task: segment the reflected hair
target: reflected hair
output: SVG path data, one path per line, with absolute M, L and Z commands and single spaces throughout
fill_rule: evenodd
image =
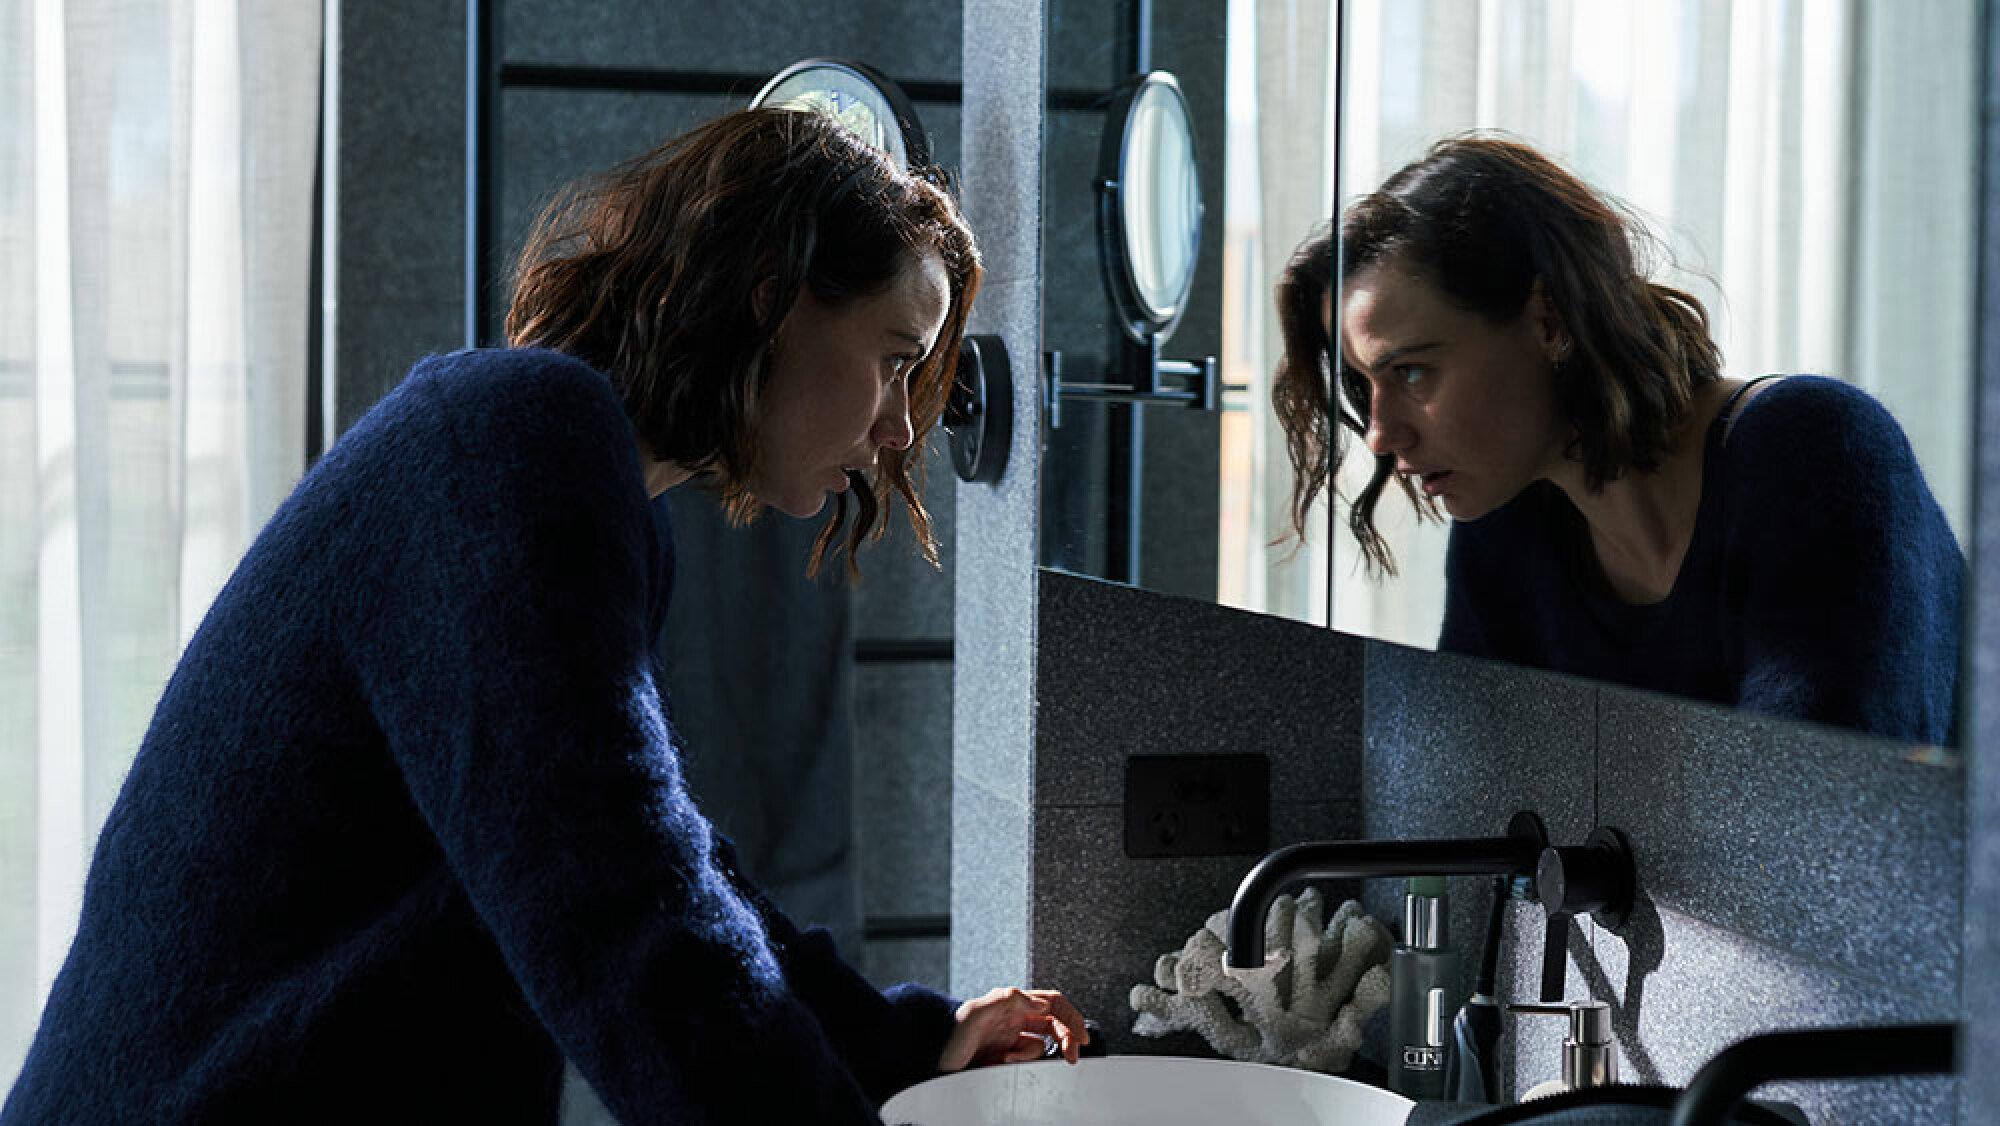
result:
M 812 548 L 807 572 L 815 576 L 836 545 L 844 547 L 849 575 L 858 576 L 857 550 L 886 532 L 878 496 L 900 501 L 921 552 L 935 567 L 939 560 L 932 522 L 921 501 L 926 437 L 939 421 L 952 385 L 967 314 L 982 277 L 980 252 L 940 169 L 906 171 L 825 114 L 786 108 L 761 108 L 726 114 L 597 176 L 569 185 L 541 214 L 518 261 L 506 328 L 509 345 L 546 347 L 573 355 L 606 372 L 650 456 L 696 471 L 718 493 L 731 522 L 747 523 L 761 506 L 747 486 L 757 462 L 758 409 L 777 329 L 803 292 L 835 307 L 884 292 L 919 255 L 937 254 L 949 279 L 949 305 L 941 333 L 908 382 L 913 442 L 908 450 L 881 449 L 873 475 L 854 473 Z
M 1283 270 L 1274 295 L 1282 346 L 1271 389 L 1274 408 L 1283 429 L 1294 478 L 1291 512 L 1293 531 L 1301 543 L 1305 542 L 1310 511 L 1319 493 L 1326 488 L 1332 467 L 1330 422 L 1333 413 L 1330 336 L 1320 314 L 1331 288 L 1333 265 L 1333 234 L 1331 221 L 1321 224 L 1293 251 Z
M 1721 359 L 1703 303 L 1685 291 L 1649 280 L 1652 237 L 1624 208 L 1524 142 L 1477 132 L 1444 139 L 1348 208 L 1339 223 L 1342 285 L 1370 267 L 1392 257 L 1450 302 L 1497 325 L 1519 319 L 1538 290 L 1570 345 L 1552 372 L 1554 402 L 1574 434 L 1566 454 L 1583 465 L 1587 487 L 1595 491 L 1628 473 L 1658 470 L 1698 387 L 1721 378 Z M 1369 381 L 1343 360 L 1334 383 L 1328 343 L 1320 345 L 1327 364 L 1313 382 L 1281 368 L 1273 394 L 1294 468 L 1294 520 L 1303 537 L 1305 512 L 1345 453 L 1334 447 L 1333 418 L 1354 438 L 1364 440 L 1370 421 Z M 1393 558 L 1374 524 L 1374 509 L 1394 470 L 1394 457 L 1377 455 L 1372 475 L 1349 509 L 1348 524 L 1373 572 L 1394 574 Z M 1436 507 L 1399 479 L 1420 515 L 1438 516 Z M 1332 277 L 1332 239 L 1322 233 L 1326 277 Z M 1287 334 L 1287 367 L 1294 354 Z

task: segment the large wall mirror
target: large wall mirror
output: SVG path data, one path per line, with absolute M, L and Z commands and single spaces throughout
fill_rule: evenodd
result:
M 1968 555 L 1972 489 L 1979 0 L 1811 2 L 1807 0 L 1154 0 L 1048 0 L 1050 121 L 1044 171 L 1045 344 L 1060 374 L 1044 421 L 1043 564 L 1311 622 L 1416 647 L 1439 648 L 1451 521 L 1422 521 L 1392 485 L 1380 502 L 1377 522 L 1398 573 L 1373 574 L 1345 524 L 1374 461 L 1351 435 L 1336 500 L 1311 514 L 1304 544 L 1288 538 L 1292 475 L 1270 399 L 1270 373 L 1282 349 L 1271 292 L 1288 255 L 1337 200 L 1350 204 L 1443 138 L 1485 130 L 1525 142 L 1616 201 L 1654 240 L 1657 279 L 1705 305 L 1726 379 L 1816 373 L 1858 388 L 1878 403 L 1906 437 L 1950 535 Z M 1147 71 L 1170 72 L 1186 95 L 1203 217 L 1191 290 L 1159 358 L 1183 366 L 1217 361 L 1217 411 L 1092 391 L 1138 386 L 1097 235 L 1103 175 L 1094 158 L 1121 92 Z M 1840 551 L 1802 563 L 1805 580 L 1844 573 Z M 1804 486 L 1799 507 L 1839 505 L 1842 498 Z
M 1726 378 L 1815 372 L 1860 388 L 1881 404 L 1906 436 L 1953 539 L 1969 551 L 1972 487 L 1979 2 L 1966 0 L 1910 5 L 1877 0 L 1830 4 L 1760 0 L 1632 0 L 1628 2 L 1343 0 L 1339 198 L 1354 201 L 1445 136 L 1492 129 L 1531 144 L 1625 206 L 1662 248 L 1654 278 L 1696 296 L 1708 310 Z M 1340 503 L 1331 542 L 1334 628 L 1426 648 L 1438 647 L 1446 613 L 1448 523 L 1425 523 L 1392 487 L 1381 502 L 1379 524 L 1400 573 L 1371 577 Z M 1858 547 L 1791 560 L 1798 583 L 1816 584 L 1842 574 Z M 1343 467 L 1342 492 L 1351 499 L 1366 484 L 1373 460 L 1363 450 Z M 1800 511 L 1850 503 L 1836 488 L 1798 489 Z M 1887 643 L 1955 647 L 1955 637 L 1888 638 Z M 1828 598 L 1825 615 L 1852 614 L 1855 599 Z M 1950 619 L 1922 634 L 1949 632 L 1959 623 Z

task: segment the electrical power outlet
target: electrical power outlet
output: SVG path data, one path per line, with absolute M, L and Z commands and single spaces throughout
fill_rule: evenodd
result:
M 1124 800 L 1126 856 L 1133 857 L 1177 857 L 1261 854 L 1269 851 L 1269 759 L 1262 753 L 1163 755 L 1131 756 L 1126 761 Z

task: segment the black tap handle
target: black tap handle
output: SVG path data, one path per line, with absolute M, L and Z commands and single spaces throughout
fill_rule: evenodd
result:
M 1571 920 L 1569 913 L 1553 912 L 1548 916 L 1544 943 L 1539 998 L 1540 1002 L 1553 1004 L 1562 1002 L 1565 996 L 1567 936 Z
M 1622 834 L 1613 828 L 1594 828 L 1583 846 L 1547 847 L 1540 853 L 1536 876 L 1537 895 L 1550 916 L 1590 913 L 1601 923 L 1614 931 L 1621 927 L 1629 914 L 1634 896 L 1635 874 L 1630 850 Z
M 1540 1000 L 1547 1003 L 1559 1003 L 1565 995 L 1565 963 L 1568 932 L 1571 921 L 1577 914 L 1590 913 L 1599 923 L 1616 932 L 1629 916 L 1635 893 L 1636 878 L 1631 853 L 1622 833 L 1615 829 L 1600 827 L 1593 829 L 1582 846 L 1545 847 L 1540 851 L 1536 874 L 1536 893 L 1547 915 L 1541 977 Z

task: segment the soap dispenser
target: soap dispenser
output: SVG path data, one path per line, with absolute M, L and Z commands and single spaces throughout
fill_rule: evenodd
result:
M 1410 878 L 1405 903 L 1404 942 L 1393 950 L 1390 961 L 1390 1036 L 1388 1082 L 1390 1089 L 1415 1100 L 1445 1098 L 1447 1061 L 1450 1049 L 1448 1029 L 1460 999 L 1451 995 L 1458 987 L 1457 958 L 1445 948 L 1445 878 L 1437 876 Z
M 1610 1007 L 1606 1002 L 1586 999 L 1551 1004 L 1513 1003 L 1507 1007 L 1516 1014 L 1567 1016 L 1570 1028 L 1562 1047 L 1561 1078 L 1537 1085 L 1522 1096 L 1523 1101 L 1568 1090 L 1617 1084 L 1617 1063 Z

